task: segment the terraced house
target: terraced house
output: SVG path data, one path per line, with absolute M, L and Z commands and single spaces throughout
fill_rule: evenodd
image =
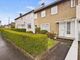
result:
M 27 31 L 29 31 L 29 30 L 31 31 L 34 31 L 35 32 L 35 24 L 36 26 L 41 28 L 41 30 L 47 30 L 48 32 L 53 32 L 57 34 L 59 38 L 75 39 L 76 38 L 78 40 L 80 34 L 79 33 L 80 33 L 80 28 L 77 28 L 80 27 L 80 14 L 79 13 L 80 13 L 80 5 L 79 5 L 80 4 L 80 0 L 57 0 L 56 2 L 50 4 L 45 6 L 44 4 L 43 6 L 34 10 L 34 9 L 32 13 L 34 14 L 32 15 L 32 19 L 28 19 L 31 18 L 31 16 L 28 16 L 28 15 L 30 15 L 30 13 L 29 14 L 25 14 L 20 17 L 17 18 L 15 19 L 16 21 L 15 25 L 17 25 L 15 26 L 16 28 L 26 28 Z M 26 27 L 31 27 L 30 25 L 32 25 L 32 29 L 31 30 Z M 27 23 L 29 23 L 29 21 L 32 21 L 32 23 L 29 25 Z M 24 23 L 25 27 L 23 27 L 23 25 L 22 22 Z M 23 22 L 23 20 L 27 22 L 27 23 Z M 20 27 L 20 24 L 22 24 L 22 27 Z M 25 19 L 22 18 L 25 16 Z M 22 22 L 19 23 L 19 21 L 22 21 Z M 26 17 L 27 16 L 27 17 Z M 18 23 L 19 23 L 19 24 Z
M 31 32 L 35 33 L 35 29 L 34 26 L 35 28 L 34 19 L 34 13 L 35 12 L 31 11 L 27 13 L 26 13 L 22 15 L 21 13 L 20 16 L 15 19 L 15 28 L 22 29 L 26 29 L 26 31 L 33 31 Z
M 57 34 L 59 34 L 57 35 L 61 38 L 67 38 L 74 39 L 76 35 L 77 38 L 79 34 L 77 33 L 80 33 L 80 29 L 78 27 L 80 26 L 80 22 L 79 19 L 76 18 L 80 17 L 78 13 L 79 13 L 78 9 L 79 11 L 79 7 L 76 6 L 79 6 L 79 0 L 59 0 L 49 5 L 41 7 L 41 8 L 35 10 L 34 12 L 36 17 L 35 21 L 35 25 L 36 25 L 42 29 L 40 30 L 47 30 L 49 32 L 53 32 Z

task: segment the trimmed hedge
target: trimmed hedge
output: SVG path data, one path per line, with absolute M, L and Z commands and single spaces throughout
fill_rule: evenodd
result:
M 19 32 L 8 30 L 4 29 L 6 30 L 2 30 L 2 36 L 6 38 L 6 39 L 10 39 L 8 40 L 14 43 L 19 47 L 23 49 L 33 56 L 35 57 L 36 56 L 40 54 L 46 50 L 48 49 L 48 39 L 47 35 L 39 34 L 33 34 L 27 33 Z
M 40 33 L 43 34 L 47 34 L 49 32 L 46 30 L 41 30 Z
M 19 32 L 26 32 L 26 29 L 19 29 L 11 28 L 11 30 Z

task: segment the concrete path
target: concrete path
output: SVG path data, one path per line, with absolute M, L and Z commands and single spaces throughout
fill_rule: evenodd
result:
M 68 41 L 61 41 L 56 47 L 51 49 L 51 50 L 42 56 L 44 57 L 40 60 L 64 60 L 67 54 L 72 42 Z
M 22 53 L 15 48 L 4 40 L 3 40 L 1 36 L 0 37 L 0 60 L 33 60 L 28 57 L 25 57 Z

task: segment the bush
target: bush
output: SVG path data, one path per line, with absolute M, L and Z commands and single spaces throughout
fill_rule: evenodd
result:
M 45 30 L 41 30 L 40 32 L 41 34 L 45 34 L 49 32 Z
M 18 29 L 12 28 L 11 30 L 19 32 L 26 32 L 26 29 Z
M 37 27 L 36 26 L 35 33 L 40 33 L 40 29 L 41 28 Z
M 28 52 L 30 54 L 35 57 L 36 56 L 40 54 L 46 50 L 48 49 L 48 39 L 47 35 L 41 34 L 31 34 L 27 33 L 19 32 L 8 30 L 4 29 L 6 30 L 1 30 L 2 32 L 2 36 L 7 39 L 9 40 L 7 41 L 10 41 L 14 43 L 16 43 L 14 44 Z
M 27 33 L 34 33 L 31 31 L 27 31 Z
M 54 39 L 56 35 L 55 33 L 47 33 L 48 37 L 52 39 Z

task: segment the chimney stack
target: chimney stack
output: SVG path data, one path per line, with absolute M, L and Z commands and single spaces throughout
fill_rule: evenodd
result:
M 20 13 L 20 18 L 22 15 L 22 13 Z

